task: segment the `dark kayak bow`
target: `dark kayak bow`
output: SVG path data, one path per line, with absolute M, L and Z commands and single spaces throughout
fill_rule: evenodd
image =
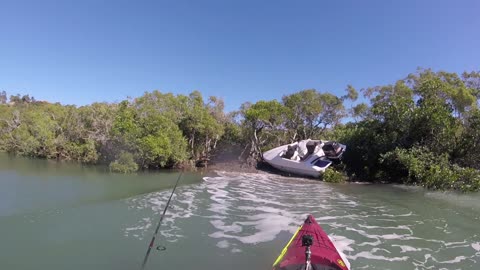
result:
M 273 265 L 273 270 L 349 270 L 348 262 L 345 262 L 330 239 L 317 222 L 312 215 L 309 215 L 302 226 L 300 226 L 283 250 Z

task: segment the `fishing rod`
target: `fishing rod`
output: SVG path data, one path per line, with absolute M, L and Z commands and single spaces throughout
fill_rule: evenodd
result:
M 143 270 L 144 269 L 148 259 L 155 240 L 162 222 L 170 203 L 174 193 L 183 173 L 184 172 L 181 172 L 178 177 L 168 200 L 158 223 L 155 231 L 149 245 L 143 261 L 141 269 Z

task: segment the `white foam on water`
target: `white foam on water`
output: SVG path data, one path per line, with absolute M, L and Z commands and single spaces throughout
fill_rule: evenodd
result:
M 353 251 L 353 248 L 349 247 L 354 243 L 354 241 L 343 236 L 331 235 L 329 236 L 328 236 L 334 245 L 340 256 L 347 266 L 349 270 L 350 268 L 351 270 L 351 265 L 345 253 L 347 251 Z
M 225 225 L 225 223 L 221 220 L 215 220 L 211 221 L 211 223 L 214 227 L 225 232 L 229 232 L 238 233 L 242 232 L 242 227 L 238 225 L 235 224 L 235 223 L 231 225 Z
M 387 257 L 379 255 L 376 255 L 371 252 L 366 251 L 362 251 L 354 255 L 349 255 L 348 258 L 351 259 L 355 260 L 359 258 L 364 258 L 374 260 L 380 260 L 392 262 L 399 261 L 406 261 L 410 258 L 408 256 L 396 257 Z
M 401 253 L 411 252 L 415 252 L 425 250 L 430 250 L 432 249 L 416 248 L 411 246 L 405 245 L 392 245 L 392 247 L 399 247 L 401 249 Z
M 353 251 L 355 250 L 352 247 L 352 246 L 355 242 L 354 240 L 346 238 L 345 236 L 336 235 L 332 234 L 333 235 L 329 235 L 329 237 L 332 241 L 332 242 L 335 246 L 337 250 L 341 251 L 343 253 Z
M 445 242 L 444 245 L 448 247 L 449 246 L 454 246 L 467 244 L 467 242 L 468 241 L 464 240 L 460 242 Z
M 403 230 L 407 230 L 411 233 L 413 233 L 410 227 L 405 225 L 391 226 L 371 226 L 360 224 L 358 224 L 359 227 L 369 229 L 386 229 Z
M 465 255 L 460 256 L 456 256 L 455 258 L 448 260 L 439 260 L 430 254 L 426 254 L 425 257 L 425 261 L 422 263 L 426 263 L 429 260 L 437 263 L 438 264 L 456 264 L 466 260 L 470 260 L 474 262 L 476 262 L 475 259 L 476 255 L 468 256 L 463 256 Z
M 210 237 L 217 238 L 223 238 L 234 239 L 244 244 L 256 244 L 262 242 L 266 242 L 274 240 L 281 231 L 289 230 L 291 232 L 295 232 L 295 227 L 291 226 L 292 218 L 271 214 L 265 213 L 263 214 L 258 214 L 251 217 L 251 221 L 243 222 L 237 222 L 233 227 L 238 229 L 236 231 L 232 230 L 232 226 L 216 226 L 214 227 L 220 230 L 209 235 Z M 256 232 L 247 234 L 242 234 L 243 229 L 240 225 L 247 227 L 254 228 Z M 218 221 L 214 222 L 218 224 Z
M 375 267 L 382 260 L 383 269 L 397 269 L 400 262 L 407 269 L 441 269 L 470 260 L 480 259 L 480 243 L 475 236 L 467 240 L 455 238 L 453 234 L 447 234 L 448 222 L 444 219 L 433 217 L 426 218 L 412 210 L 399 207 L 395 208 L 370 200 L 360 199 L 352 195 L 343 194 L 330 185 L 315 181 L 263 174 L 219 172 L 217 177 L 205 177 L 201 184 L 179 188 L 174 201 L 172 209 L 168 210 L 165 219 L 166 224 L 161 232 L 169 241 L 175 241 L 186 234 L 179 226 L 179 219 L 193 218 L 206 220 L 203 224 L 209 228 L 201 234 L 214 240 L 217 247 L 235 253 L 248 249 L 250 245 L 269 242 L 286 234 L 293 234 L 308 214 L 312 214 L 329 235 L 340 254 L 354 262 L 354 269 L 380 269 Z M 138 210 L 151 209 L 141 215 L 147 215 L 161 211 L 170 191 L 163 191 L 137 197 L 129 201 L 129 208 Z M 137 223 L 124 229 L 125 234 L 135 237 L 143 237 L 144 233 L 152 229 L 152 222 L 158 221 L 140 217 Z M 418 231 L 431 231 L 432 227 L 439 237 L 418 235 Z M 444 254 L 462 254 L 451 258 Z M 471 250 L 465 254 L 457 252 L 466 249 Z
M 176 224 L 175 220 L 180 218 L 184 219 L 192 217 L 197 208 L 197 206 L 195 202 L 198 192 L 205 188 L 200 186 L 196 188 L 187 187 L 183 186 L 178 188 L 176 193 L 172 196 L 172 202 L 169 207 L 163 220 L 161 234 L 168 242 L 175 242 L 179 238 L 184 237 L 180 228 L 175 225 Z M 142 239 L 145 237 L 145 233 L 157 222 L 156 218 L 163 212 L 165 205 L 171 193 L 172 192 L 169 190 L 152 193 L 129 199 L 127 202 L 130 209 L 136 209 L 141 210 L 150 208 L 154 213 L 155 215 L 137 220 L 137 224 L 124 228 L 124 233 L 126 236 L 131 235 L 134 237 Z
M 125 228 L 125 231 L 132 231 L 145 230 L 150 228 L 151 227 L 150 218 L 143 218 L 143 221 L 145 225 L 140 225 L 132 227 Z
M 462 261 L 468 258 L 464 256 L 458 256 L 454 258 L 455 259 L 445 261 L 441 261 L 435 260 L 436 262 L 444 264 L 448 264 L 457 263 Z
M 413 212 L 408 212 L 410 213 L 402 214 L 393 215 L 391 214 L 382 214 L 382 216 L 391 217 L 408 217 L 413 215 Z
M 335 220 L 339 219 L 339 216 L 322 216 L 324 217 L 319 217 L 315 219 L 318 221 L 324 221 L 331 220 Z M 342 215 L 341 218 L 344 219 L 356 219 L 360 216 L 356 215 Z
M 400 235 L 395 233 L 393 234 L 379 235 L 378 237 L 388 240 L 401 239 L 403 239 L 408 236 L 404 235 Z
M 228 248 L 230 246 L 228 241 L 224 240 L 221 240 L 223 241 L 219 241 L 217 244 L 217 247 L 222 248 Z

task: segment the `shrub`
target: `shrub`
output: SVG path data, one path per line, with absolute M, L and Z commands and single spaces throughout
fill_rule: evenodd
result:
M 333 168 L 329 168 L 324 172 L 322 176 L 322 180 L 329 183 L 341 183 L 346 181 L 347 177 L 344 173 L 337 171 L 334 169 Z
M 453 166 L 454 170 L 455 170 L 458 177 L 457 181 L 454 184 L 453 188 L 458 189 L 464 191 L 462 192 L 476 191 L 480 190 L 480 174 L 478 170 L 477 169 L 469 168 L 463 168 L 456 165 Z
M 446 155 L 436 155 L 423 147 L 416 147 L 409 149 L 402 149 L 398 148 L 381 156 L 381 162 L 384 166 L 384 170 L 388 176 L 399 179 L 405 183 L 409 183 L 423 186 L 427 188 L 443 190 L 448 189 L 456 189 L 464 192 L 473 191 L 480 189 L 480 173 L 477 169 L 459 167 L 450 163 Z
M 138 166 L 135 162 L 132 154 L 127 152 L 121 152 L 118 159 L 113 162 L 111 162 L 109 166 L 111 171 L 115 172 L 126 173 L 130 173 L 134 172 L 138 170 Z

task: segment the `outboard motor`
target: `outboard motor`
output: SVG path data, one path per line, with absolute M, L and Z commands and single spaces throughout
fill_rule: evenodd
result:
M 343 149 L 339 143 L 335 142 L 326 142 L 322 147 L 322 149 L 325 155 L 328 159 L 339 159 L 343 153 Z

